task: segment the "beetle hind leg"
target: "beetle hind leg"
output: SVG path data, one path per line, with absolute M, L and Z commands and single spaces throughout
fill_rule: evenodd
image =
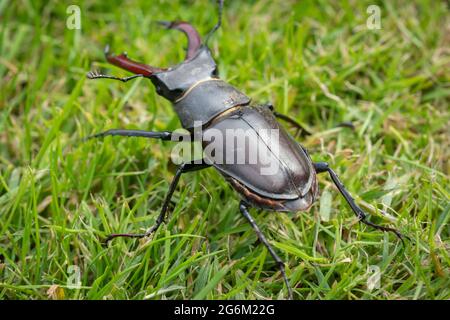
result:
M 293 299 L 293 292 L 285 272 L 285 265 L 284 263 L 274 250 L 250 214 L 248 210 L 248 205 L 245 201 L 241 201 L 240 206 L 240 210 L 241 212 L 251 225 L 257 235 L 258 239 L 262 242 L 276 262 L 277 263 L 284 280 L 286 286 L 288 291 L 288 299 L 291 300 Z
M 317 173 L 328 172 L 331 178 L 338 189 L 360 221 L 361 222 L 376 229 L 381 230 L 387 232 L 393 232 L 404 244 L 404 238 L 409 239 L 409 238 L 401 233 L 397 230 L 393 228 L 381 226 L 373 223 L 367 220 L 367 216 L 365 212 L 356 204 L 353 198 L 339 179 L 336 173 L 329 167 L 328 163 L 324 162 L 313 163 Z

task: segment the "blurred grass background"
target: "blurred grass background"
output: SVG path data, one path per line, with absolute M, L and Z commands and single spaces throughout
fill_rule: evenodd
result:
M 105 63 L 102 50 L 110 42 L 113 52 L 127 51 L 131 58 L 157 66 L 168 66 L 182 61 L 187 40 L 180 32 L 163 30 L 153 22 L 157 20 L 185 20 L 193 23 L 204 36 L 217 20 L 215 1 L 62 1 L 0 0 L 0 299 L 267 299 L 286 298 L 286 291 L 276 265 L 238 211 L 238 196 L 214 169 L 184 175 L 173 198 L 173 209 L 168 220 L 151 240 L 118 239 L 105 249 L 99 241 L 108 233 L 142 231 L 154 223 L 174 172 L 169 156 L 172 144 L 135 138 L 107 138 L 102 141 L 81 142 L 87 135 L 112 128 L 174 130 L 180 125 L 169 103 L 156 95 L 153 86 L 145 78 L 127 83 L 85 79 L 86 72 L 95 68 L 114 75 L 129 75 Z M 298 299 L 450 299 L 449 260 L 449 104 L 450 30 L 448 1 L 260 1 L 225 1 L 224 23 L 210 43 L 222 77 L 252 97 L 254 102 L 272 102 L 278 111 L 296 118 L 315 134 L 302 141 L 315 161 L 328 161 L 374 222 L 395 227 L 414 239 L 404 247 L 394 236 L 360 225 L 327 176 L 319 176 L 322 196 L 309 212 L 285 214 L 251 210 L 254 216 L 287 265 L 287 273 Z M 66 28 L 67 7 L 72 4 L 80 6 L 82 23 L 80 31 Z M 366 8 L 373 3 L 381 7 L 381 30 L 368 30 Z M 380 286 L 371 290 L 367 283 L 374 265 L 381 270 Z M 357 131 L 333 127 L 343 121 L 353 121 Z M 81 287 L 70 287 L 76 280 L 74 270 L 80 270 Z

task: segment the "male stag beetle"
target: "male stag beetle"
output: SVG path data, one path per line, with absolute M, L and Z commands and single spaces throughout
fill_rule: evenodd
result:
M 328 172 L 332 180 L 360 222 L 380 230 L 393 232 L 402 240 L 402 235 L 395 229 L 377 225 L 367 220 L 364 211 L 357 205 L 336 174 L 326 162 L 313 162 L 305 148 L 295 141 L 277 121 L 277 117 L 295 124 L 295 120 L 275 112 L 270 105 L 251 105 L 251 98 L 218 77 L 217 66 L 207 46 L 207 40 L 221 26 L 223 0 L 219 0 L 219 20 L 203 41 L 195 28 L 187 22 L 179 21 L 170 22 L 159 21 L 165 28 L 181 30 L 187 37 L 188 43 L 186 58 L 181 64 L 168 68 L 158 68 L 128 59 L 127 54 L 112 55 L 106 46 L 105 53 L 108 62 L 136 74 L 129 77 L 122 78 L 89 72 L 87 76 L 91 79 L 107 78 L 125 82 L 140 77 L 150 78 L 158 94 L 171 101 L 184 129 L 192 133 L 199 125 L 203 130 L 203 137 L 213 130 L 222 133 L 230 129 L 242 129 L 254 131 L 256 135 L 250 135 L 250 145 L 261 145 L 265 150 L 264 163 L 274 164 L 278 167 L 277 174 L 260 174 L 262 162 L 237 164 L 231 164 L 215 161 L 207 156 L 201 163 L 187 162 L 179 165 L 170 186 L 159 215 L 154 225 L 145 233 L 131 234 L 113 234 L 108 237 L 107 241 L 117 237 L 128 237 L 139 238 L 148 236 L 157 230 L 165 219 L 171 198 L 183 173 L 204 169 L 212 166 L 220 172 L 242 198 L 239 208 L 271 255 L 278 265 L 288 291 L 289 300 L 293 297 L 292 290 L 285 272 L 284 263 L 273 249 L 248 211 L 252 207 L 276 211 L 303 211 L 309 209 L 318 197 L 318 184 L 316 173 Z M 89 138 L 113 136 L 141 137 L 165 140 L 172 140 L 173 132 L 159 132 L 136 130 L 113 129 L 93 135 Z M 218 144 L 214 153 L 223 157 L 234 156 L 243 150 Z M 275 130 L 279 132 L 277 141 L 272 139 L 268 135 L 260 134 L 260 130 Z M 204 148 L 208 146 L 205 138 L 202 142 Z

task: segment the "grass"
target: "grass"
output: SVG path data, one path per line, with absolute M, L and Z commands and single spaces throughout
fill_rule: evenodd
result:
M 184 55 L 185 40 L 180 32 L 161 30 L 153 21 L 180 19 L 192 22 L 204 35 L 217 20 L 213 1 L 127 1 L 80 1 L 82 30 L 66 29 L 66 7 L 74 2 L 48 1 L 0 1 L 0 11 L 0 299 L 283 299 L 287 293 L 274 262 L 238 211 L 238 196 L 213 168 L 183 176 L 173 198 L 173 210 L 166 224 L 149 240 L 119 239 L 106 248 L 99 241 L 109 233 L 144 230 L 154 222 L 175 170 L 169 159 L 171 143 L 134 138 L 110 138 L 82 143 L 84 136 L 112 128 L 174 130 L 180 125 L 169 103 L 156 95 L 153 87 L 146 79 L 125 83 L 85 79 L 86 72 L 95 68 L 117 76 L 129 74 L 105 63 L 101 50 L 109 42 L 114 52 L 127 51 L 132 58 L 162 67 L 180 62 Z M 222 77 L 251 96 L 254 102 L 272 102 L 278 111 L 296 118 L 315 134 L 302 141 L 315 161 L 328 161 L 374 222 L 395 227 L 414 239 L 404 247 L 394 236 L 360 225 L 327 176 L 320 176 L 321 199 L 307 212 L 284 214 L 252 210 L 253 215 L 285 262 L 296 299 L 450 299 L 449 254 L 449 117 L 450 76 L 448 4 L 444 1 L 301 1 L 276 1 L 226 2 L 223 26 L 209 44 L 219 64 Z M 366 28 L 367 6 L 375 2 L 381 9 L 381 31 Z M 367 285 L 371 267 L 381 271 L 380 286 L 371 290 Z M 334 126 L 343 121 L 352 121 L 356 126 L 355 132 Z M 82 278 L 79 288 L 72 287 L 78 269 Z

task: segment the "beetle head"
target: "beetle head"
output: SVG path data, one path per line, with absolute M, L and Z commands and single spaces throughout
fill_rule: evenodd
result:
M 159 72 L 153 74 L 149 77 L 155 86 L 157 93 L 174 103 L 183 96 L 187 91 L 198 83 L 209 79 L 218 77 L 217 66 L 211 55 L 210 51 L 206 46 L 202 46 L 194 57 L 166 70 Z

